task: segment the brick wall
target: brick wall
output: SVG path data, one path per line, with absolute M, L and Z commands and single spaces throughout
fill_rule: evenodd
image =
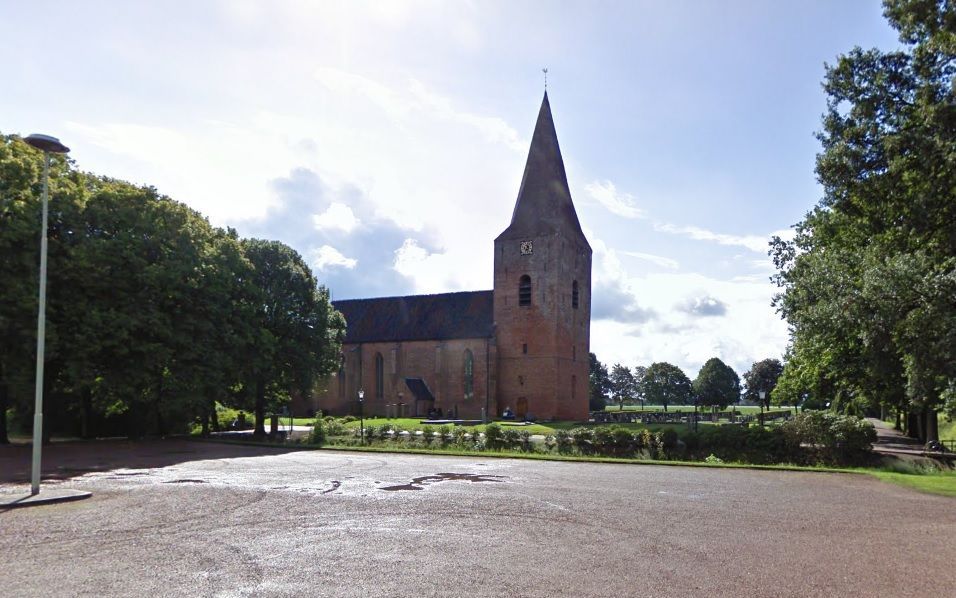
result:
M 388 404 L 405 403 L 408 416 L 424 416 L 427 404 L 416 405 L 415 399 L 405 384 L 405 377 L 423 378 L 436 400 L 434 405 L 445 413 L 457 407 L 459 418 L 479 418 L 488 398 L 493 398 L 494 344 L 487 339 L 457 339 L 445 341 L 423 341 L 350 344 L 343 347 L 344 373 L 330 377 L 327 390 L 318 399 L 319 407 L 330 414 L 340 415 L 357 412 L 357 391 L 362 387 L 365 391 L 364 410 L 366 414 L 385 416 Z M 470 350 L 473 357 L 473 394 L 467 399 L 464 395 L 464 359 L 466 350 Z M 381 397 L 376 396 L 376 353 L 383 357 L 383 392 Z

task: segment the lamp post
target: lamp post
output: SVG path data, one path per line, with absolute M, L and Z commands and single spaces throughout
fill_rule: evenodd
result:
M 364 414 L 363 410 L 364 396 L 364 389 L 360 389 L 358 392 L 358 399 L 360 419 L 360 434 L 361 442 L 364 446 L 365 443 L 364 428 Z
M 760 390 L 758 393 L 760 401 L 760 424 L 762 428 L 764 425 L 764 417 L 763 413 L 764 405 L 764 401 L 767 394 L 765 390 Z
M 38 309 L 35 396 L 35 410 L 33 430 L 33 443 L 31 481 L 31 495 L 38 495 L 40 488 L 42 434 L 43 416 L 42 412 L 45 345 L 45 318 L 48 240 L 48 185 L 51 153 L 64 154 L 70 150 L 56 138 L 48 135 L 32 134 L 23 140 L 28 144 L 44 153 L 44 164 L 42 178 L 42 212 Z

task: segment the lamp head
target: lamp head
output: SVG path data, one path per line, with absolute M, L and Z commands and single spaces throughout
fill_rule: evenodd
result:
M 363 389 L 360 389 L 358 392 L 358 397 L 360 401 L 364 399 L 364 394 L 365 394 Z
M 766 398 L 766 394 L 767 394 L 765 390 L 761 390 L 758 394 L 760 399 L 763 400 Z
M 70 151 L 69 148 L 62 144 L 58 138 L 51 136 L 40 134 L 32 134 L 22 140 L 35 148 L 44 152 L 64 154 Z

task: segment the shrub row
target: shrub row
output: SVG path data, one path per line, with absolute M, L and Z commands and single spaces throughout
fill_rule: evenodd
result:
M 560 430 L 546 437 L 543 443 L 535 443 L 527 431 L 501 428 L 497 423 L 486 426 L 484 438 L 461 427 L 425 426 L 420 437 L 403 437 L 392 424 L 365 427 L 365 442 L 413 442 L 425 447 L 450 445 L 471 450 L 496 450 L 636 458 L 696 460 L 715 462 L 739 462 L 757 464 L 791 463 L 796 464 L 845 464 L 862 461 L 877 438 L 873 425 L 857 417 L 818 412 L 805 412 L 778 426 L 768 427 L 732 425 L 709 426 L 696 433 L 688 433 L 680 440 L 674 428 L 654 432 L 647 428 L 634 432 L 621 426 L 602 426 L 580 427 L 568 431 Z M 324 445 L 330 437 L 348 436 L 340 444 L 357 444 L 363 440 L 350 435 L 342 420 L 326 418 L 317 420 L 309 439 L 310 444 Z

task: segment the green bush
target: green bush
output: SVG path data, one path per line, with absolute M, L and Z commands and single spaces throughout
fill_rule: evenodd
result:
M 453 431 L 454 442 L 458 446 L 463 446 L 466 444 L 468 432 L 464 427 L 456 426 Z
M 313 427 L 308 436 L 308 443 L 318 446 L 321 446 L 325 444 L 327 440 L 324 421 L 320 418 L 316 418 Z
M 818 453 L 818 458 L 829 461 L 848 462 L 859 460 L 870 450 L 877 437 L 875 429 L 870 423 L 863 419 L 852 415 L 843 415 L 822 411 L 804 411 L 780 427 L 782 432 L 791 444 L 805 444 Z
M 520 435 L 517 430 L 510 428 L 503 431 L 502 442 L 505 448 L 509 450 L 517 449 L 520 442 Z
M 566 454 L 571 452 L 573 441 L 570 433 L 565 430 L 557 430 L 554 435 L 556 450 L 561 454 Z
M 576 449 L 583 455 L 590 455 L 594 453 L 594 432 L 591 428 L 579 427 L 571 430 L 570 433 L 571 439 Z
M 530 432 L 523 430 L 519 432 L 520 440 L 520 447 L 523 452 L 533 452 L 534 448 L 533 443 Z
M 451 431 L 449 425 L 442 425 L 438 427 L 437 432 L 438 438 L 442 447 L 447 446 L 451 438 Z
M 355 421 L 359 418 L 357 418 L 351 415 L 346 415 L 339 420 L 343 423 L 350 423 Z
M 432 427 L 425 425 L 422 430 L 422 441 L 426 446 L 430 446 L 434 439 L 434 431 Z
M 489 423 L 485 429 L 485 444 L 489 449 L 494 450 L 502 446 L 503 434 L 501 426 L 496 423 Z

